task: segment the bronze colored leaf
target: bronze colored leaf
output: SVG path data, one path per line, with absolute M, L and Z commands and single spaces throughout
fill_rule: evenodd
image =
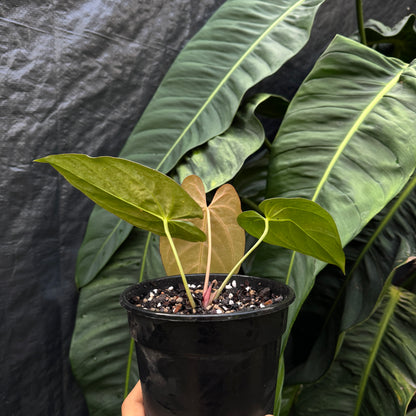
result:
M 240 258 L 244 255 L 245 243 L 245 231 L 237 224 L 237 217 L 242 211 L 239 197 L 232 185 L 227 184 L 220 187 L 215 194 L 211 204 L 207 206 L 204 186 L 201 179 L 195 175 L 190 175 L 183 181 L 182 186 L 201 207 L 204 213 L 204 219 L 190 219 L 189 221 L 198 227 L 208 235 L 207 225 L 208 221 L 208 210 L 211 224 L 212 248 L 210 272 L 215 273 L 228 273 Z M 186 274 L 206 272 L 208 255 L 208 239 L 203 243 L 191 243 L 178 239 L 173 239 L 184 270 Z M 167 275 L 175 275 L 180 273 L 177 266 L 167 238 L 163 237 L 160 240 L 160 252 Z

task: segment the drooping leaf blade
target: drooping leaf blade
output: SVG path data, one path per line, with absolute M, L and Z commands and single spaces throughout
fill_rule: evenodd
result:
M 416 15 L 412 14 L 403 18 L 392 28 L 386 26 L 382 23 L 374 20 L 370 20 L 365 23 L 365 28 L 367 44 L 376 48 L 387 55 L 399 58 L 403 61 L 409 63 L 416 58 L 416 28 L 415 23 L 416 19 Z
M 340 334 L 347 329 L 367 319 L 374 309 L 391 271 L 404 262 L 416 252 L 416 236 L 414 232 L 416 228 L 416 180 L 414 175 L 403 191 L 374 218 L 352 242 L 345 247 L 348 266 L 345 277 L 332 268 L 326 268 L 318 274 L 313 288 L 302 308 L 291 333 L 292 345 L 296 344 L 303 348 L 303 352 L 297 351 L 297 367 L 292 369 L 288 377 L 289 383 L 310 383 L 320 378 L 329 367 L 334 357 Z M 407 278 L 403 266 L 397 270 L 395 280 L 396 285 L 404 285 Z M 302 342 L 307 332 L 308 343 Z M 302 357 L 303 361 L 298 360 Z
M 203 145 L 195 149 L 188 155 L 184 157 L 182 162 L 175 169 L 180 182 L 188 176 L 193 174 L 203 178 L 204 185 L 207 192 L 232 179 L 240 170 L 246 159 L 257 151 L 263 145 L 265 138 L 264 127 L 256 115 L 256 111 L 260 106 L 269 116 L 283 113 L 288 104 L 284 98 L 264 93 L 259 93 L 249 98 L 238 111 L 230 127 L 223 133 L 211 139 Z
M 230 125 L 242 97 L 249 88 L 276 71 L 302 48 L 308 39 L 316 11 L 325 0 L 284 0 L 277 2 L 265 2 L 261 0 L 228 0 L 212 17 L 195 37 L 189 41 L 168 72 L 155 95 L 130 136 L 120 156 L 157 169 L 167 174 L 187 152 L 225 131 Z M 117 217 L 107 217 L 107 235 L 99 229 L 100 219 L 94 219 L 102 214 L 95 208 L 90 218 L 88 237 L 103 255 L 95 258 L 95 262 L 90 265 L 91 256 L 80 251 L 76 278 L 81 287 L 89 282 L 111 257 L 111 253 L 121 244 L 129 226 L 123 226 L 124 232 L 120 234 L 114 231 L 121 226 Z M 86 243 L 91 251 L 91 243 Z
M 217 190 L 210 204 L 207 206 L 204 184 L 199 177 L 193 175 L 185 178 L 182 186 L 199 204 L 204 212 L 204 218 L 191 221 L 208 236 L 208 222 L 207 215 L 209 210 L 211 229 L 212 247 L 210 269 L 211 273 L 228 273 L 243 255 L 245 248 L 245 231 L 237 224 L 237 218 L 241 211 L 241 205 L 238 195 L 233 187 L 228 184 L 224 185 Z M 208 248 L 208 239 L 201 243 L 190 243 L 183 240 L 173 239 L 185 273 L 205 273 L 207 268 Z M 167 238 L 161 237 L 160 242 L 160 250 L 163 262 L 167 275 L 176 275 L 180 273 L 172 254 L 172 250 Z
M 360 235 L 366 242 L 347 277 L 346 295 L 344 312 L 341 327 L 343 331 L 366 319 L 374 308 L 386 280 L 391 270 L 402 263 L 410 256 L 416 254 L 416 236 L 414 232 L 416 225 L 416 176 L 414 175 L 400 195 L 379 214 L 369 226 L 370 236 L 365 228 Z
M 241 214 L 238 219 L 240 225 L 250 234 L 259 239 L 265 230 L 265 218 L 269 224 L 269 230 L 265 238 L 264 242 L 299 252 L 319 259 L 328 263 L 338 265 L 344 272 L 345 266 L 345 259 L 336 225 L 329 213 L 313 201 L 300 198 L 271 198 L 265 200 L 259 205 L 259 209 L 264 213 L 264 217 L 255 211 L 247 211 Z
M 386 57 L 351 40 L 337 36 L 300 88 L 291 103 L 274 144 L 268 179 L 268 197 L 304 197 L 316 201 L 331 214 L 335 221 L 343 244 L 348 242 L 399 192 L 409 179 L 416 165 L 416 149 L 414 112 L 416 108 L 416 63 L 409 65 L 395 59 Z M 299 257 L 302 274 L 308 268 L 307 276 L 313 276 L 323 267 L 296 255 L 294 262 L 290 253 L 288 261 L 282 261 L 288 255 L 283 252 L 260 247 L 259 251 L 267 250 L 268 262 L 255 263 L 254 272 L 287 278 L 287 269 L 279 265 L 291 263 L 295 267 Z M 297 297 L 295 303 L 299 307 L 313 284 L 313 278 L 307 279 L 302 276 L 291 275 L 288 280 L 296 287 Z M 266 258 L 266 253 L 260 253 L 262 259 Z
M 161 235 L 165 235 L 164 220 L 169 221 L 169 230 L 173 236 L 193 241 L 203 241 L 206 237 L 200 230 L 188 222 L 177 220 L 198 217 L 202 217 L 202 211 L 197 203 L 171 178 L 153 169 L 125 159 L 109 157 L 100 157 L 94 158 L 80 154 L 62 154 L 48 156 L 37 160 L 37 162 L 48 163 L 64 176 L 73 186 L 80 190 L 93 201 L 113 214 L 139 228 Z
M 410 292 L 391 286 L 381 303 L 370 319 L 347 332 L 340 352 L 328 373 L 318 382 L 304 388 L 297 400 L 294 411 L 294 416 L 310 416 L 328 414 L 335 416 L 365 416 L 382 415 L 401 416 L 405 414 L 408 405 L 416 390 L 416 318 L 416 296 Z

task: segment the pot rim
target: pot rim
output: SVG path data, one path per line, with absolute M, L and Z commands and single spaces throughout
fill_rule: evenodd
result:
M 169 279 L 174 280 L 181 279 L 181 275 L 170 276 L 149 280 L 127 287 L 122 293 L 120 297 L 120 304 L 129 312 L 133 312 L 149 319 L 160 319 L 172 321 L 183 321 L 187 322 L 196 321 L 228 321 L 265 316 L 288 308 L 295 298 L 294 290 L 289 286 L 277 280 L 268 278 L 236 274 L 231 278 L 246 279 L 251 279 L 265 281 L 274 285 L 284 288 L 287 293 L 283 294 L 284 298 L 281 302 L 275 303 L 260 309 L 234 312 L 229 314 L 200 314 L 186 315 L 147 310 L 133 305 L 128 299 L 131 293 L 144 284 L 156 284 L 160 282 L 164 282 Z M 206 274 L 188 274 L 186 278 L 196 278 L 200 277 L 204 278 Z M 226 277 L 226 274 L 216 273 L 210 273 L 217 278 Z

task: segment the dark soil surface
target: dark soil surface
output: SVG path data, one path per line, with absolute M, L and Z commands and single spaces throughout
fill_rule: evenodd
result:
M 203 290 L 202 285 L 189 284 L 189 287 L 197 306 L 194 310 L 190 305 L 184 287 L 181 283 L 176 287 L 172 286 L 161 289 L 156 288 L 147 293 L 145 296 L 137 296 L 130 301 L 138 307 L 153 311 L 166 313 L 187 314 L 220 314 L 261 309 L 283 300 L 283 296 L 272 293 L 269 287 L 266 287 L 259 283 L 252 287 L 246 282 L 242 284 L 238 284 L 235 280 L 231 280 L 222 293 L 219 298 L 206 308 L 202 306 Z

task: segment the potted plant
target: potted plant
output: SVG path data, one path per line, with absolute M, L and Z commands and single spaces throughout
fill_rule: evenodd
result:
M 273 411 L 281 338 L 286 326 L 287 308 L 294 299 L 294 292 L 286 285 L 275 281 L 237 274 L 241 265 L 262 242 L 281 246 L 338 266 L 344 271 L 345 258 L 336 225 L 329 213 L 315 202 L 301 198 L 273 198 L 262 201 L 257 210 L 241 212 L 239 198 L 232 185 L 225 185 L 218 189 L 210 205 L 206 203 L 204 186 L 200 178 L 193 176 L 187 177 L 181 187 L 171 178 L 151 168 L 122 158 L 104 157 L 93 158 L 78 154 L 50 155 L 36 161 L 52 165 L 73 185 L 102 207 L 135 226 L 162 236 L 161 247 L 167 270 L 172 269 L 172 259 L 180 275 L 147 282 L 128 288 L 121 297 L 121 303 L 128 311 L 131 334 L 135 342 L 147 415 L 208 415 L 214 413 L 224 415 L 240 415 L 244 412 L 260 416 Z M 206 258 L 205 274 L 187 275 L 196 263 L 195 259 Z M 226 274 L 210 273 L 213 268 L 219 271 L 241 252 L 241 256 Z M 244 253 L 245 232 L 254 237 L 257 241 Z M 186 253 L 187 263 L 185 269 L 178 252 Z M 197 218 L 202 218 L 203 231 L 194 224 Z M 212 252 L 222 254 L 212 263 Z M 194 245 L 205 240 L 205 244 Z
M 415 389 L 415 342 L 414 337 L 416 305 L 414 273 L 399 279 L 394 276 L 398 266 L 415 254 L 416 165 L 415 114 L 416 110 L 415 57 L 415 15 L 408 16 L 392 28 L 373 21 L 364 27 L 361 0 L 356 0 L 361 43 L 338 35 L 331 41 L 290 102 L 270 94 L 245 95 L 257 82 L 274 73 L 306 44 L 320 0 L 282 0 L 278 2 L 232 0 L 226 2 L 178 56 L 121 152 L 122 157 L 133 160 L 181 180 L 192 173 L 201 177 L 208 192 L 231 180 L 245 207 L 256 207 L 264 198 L 301 197 L 317 202 L 334 217 L 347 256 L 346 277 L 324 263 L 276 246 L 262 244 L 244 265 L 244 273 L 281 280 L 295 289 L 296 297 L 289 310 L 286 331 L 283 336 L 276 393 L 275 415 L 315 416 L 336 411 L 346 415 L 405 414 Z M 159 242 L 153 233 L 143 232 L 96 206 L 91 217 L 77 263 L 76 283 L 80 291 L 76 324 L 71 349 L 71 360 L 74 373 L 84 392 L 91 415 L 114 415 L 124 396 L 136 381 L 132 342 L 122 327 L 125 316 L 119 312 L 118 293 L 132 283 L 165 274 L 159 256 Z M 256 115 L 260 113 L 277 118 L 275 138 L 266 135 Z

